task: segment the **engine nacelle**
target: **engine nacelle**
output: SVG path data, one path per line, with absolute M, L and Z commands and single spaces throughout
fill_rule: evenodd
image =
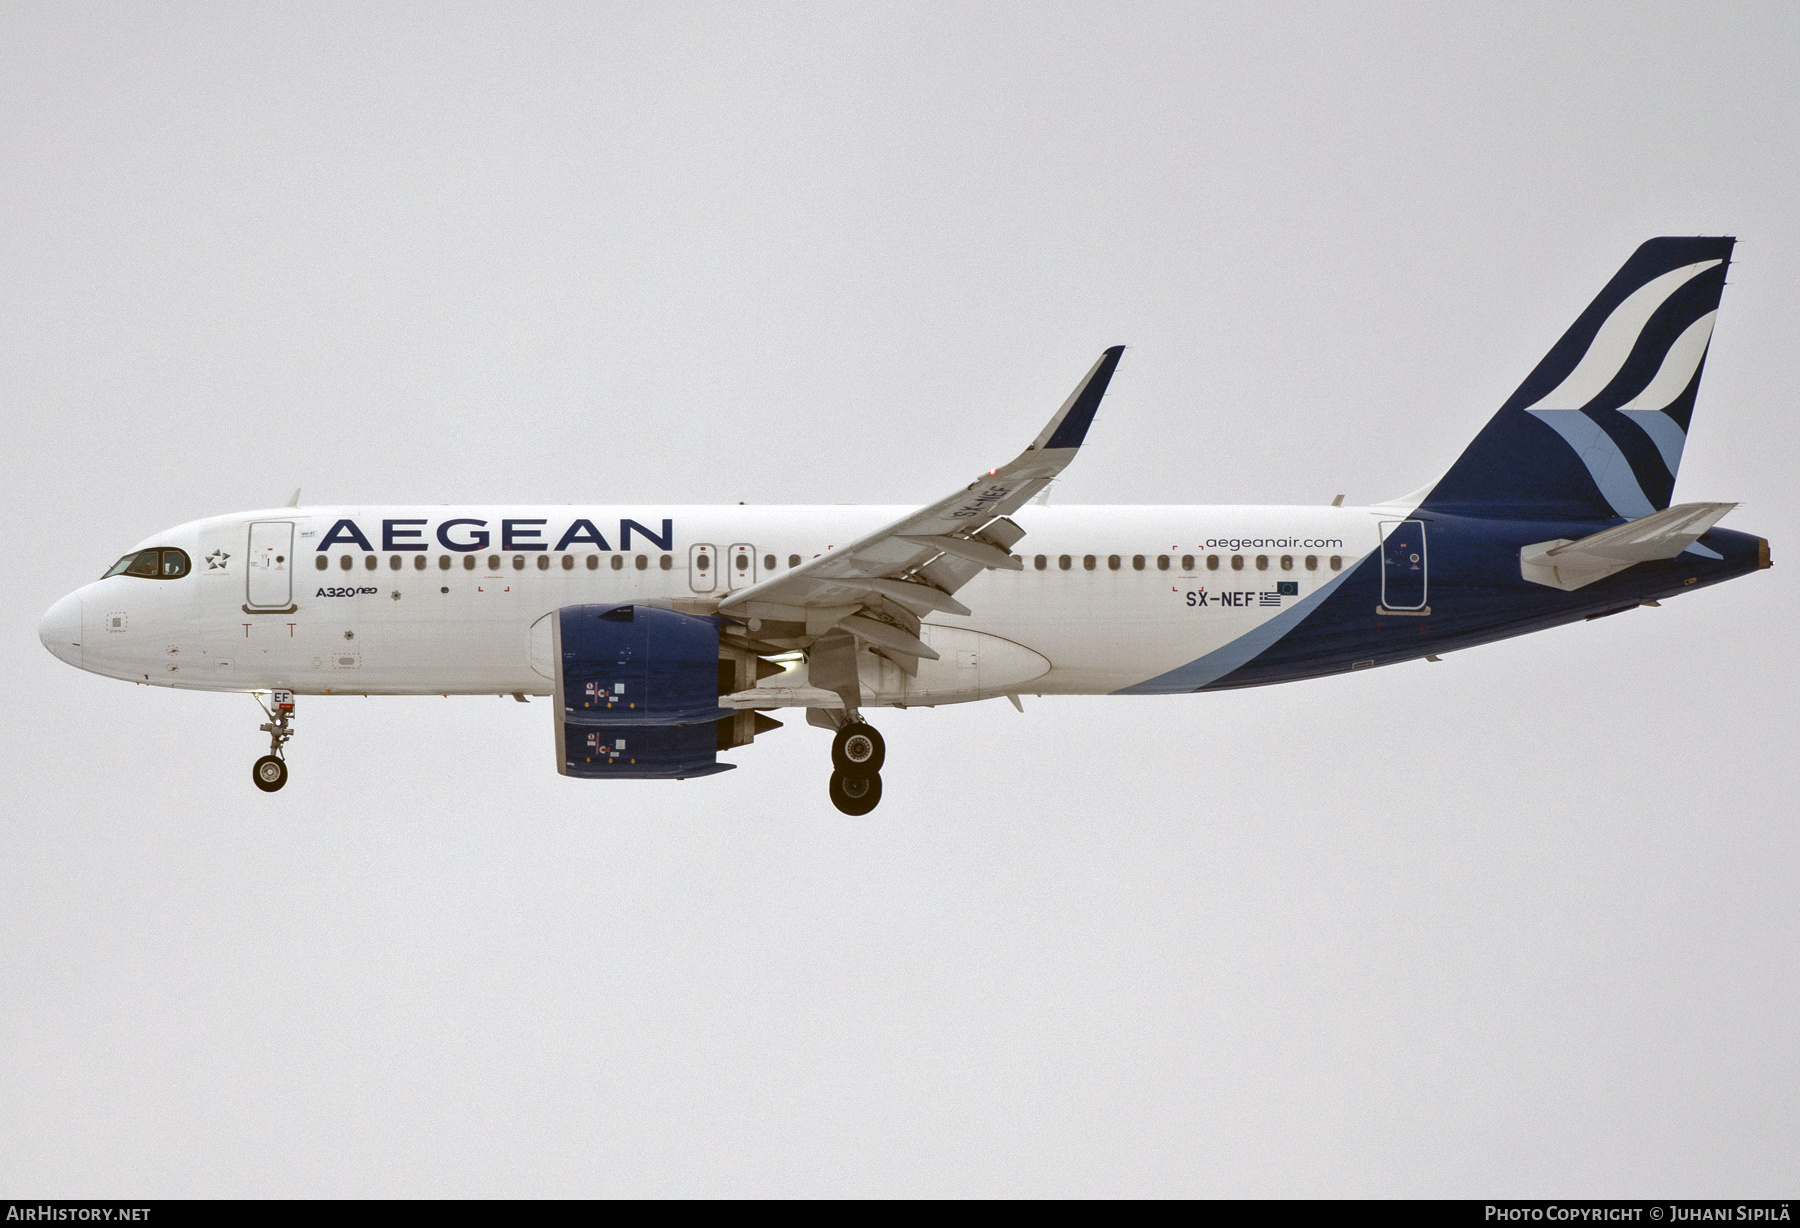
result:
M 737 719 L 737 712 L 719 707 L 721 663 L 718 620 L 655 607 L 628 604 L 568 606 L 552 615 L 559 772 L 568 776 L 623 778 L 679 778 L 712 774 L 735 767 L 715 760 L 722 740 L 719 721 Z

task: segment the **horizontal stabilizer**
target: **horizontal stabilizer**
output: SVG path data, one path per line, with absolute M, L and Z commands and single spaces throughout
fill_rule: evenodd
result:
M 1687 550 L 1737 503 L 1696 503 L 1678 505 L 1577 540 L 1559 539 L 1527 545 L 1520 550 L 1521 574 L 1525 580 L 1570 592 L 1642 562 L 1674 558 Z

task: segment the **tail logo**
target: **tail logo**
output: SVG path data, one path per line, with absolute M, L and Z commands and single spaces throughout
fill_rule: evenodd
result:
M 1525 410 L 1557 431 L 1583 462 L 1603 496 L 1618 515 L 1632 519 L 1653 513 L 1658 505 L 1644 491 L 1644 481 L 1615 440 L 1591 412 L 1610 407 L 1636 425 L 1653 444 L 1668 473 L 1668 486 L 1673 484 L 1685 442 L 1684 423 L 1666 413 L 1688 391 L 1706 353 L 1717 312 L 1716 307 L 1688 325 L 1667 349 L 1650 381 L 1624 404 L 1604 406 L 1606 395 L 1634 355 L 1653 316 L 1682 288 L 1723 261 L 1716 259 L 1689 264 L 1655 277 L 1622 300 L 1603 322 L 1573 370 L 1555 388 Z
M 1688 265 L 1659 276 L 1635 291 L 1617 306 L 1602 325 L 1574 370 L 1552 391 L 1529 408 L 1533 411 L 1579 410 L 1593 403 L 1625 366 L 1650 318 L 1673 294 L 1699 274 L 1723 262 L 1717 259 Z M 1694 366 L 1698 365 L 1699 353 L 1695 353 Z M 1687 380 L 1683 379 L 1679 388 L 1685 388 Z M 1705 331 L 1710 337 L 1710 323 Z
M 1663 236 L 1644 242 L 1598 293 L 1439 481 L 1422 497 L 1421 507 L 1460 514 L 1552 520 L 1636 519 L 1670 505 L 1735 241 L 1731 236 Z

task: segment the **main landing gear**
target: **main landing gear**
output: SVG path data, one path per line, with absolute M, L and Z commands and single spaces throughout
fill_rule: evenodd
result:
M 851 719 L 837 730 L 832 749 L 833 772 L 830 779 L 829 794 L 834 805 L 846 815 L 859 816 L 869 814 L 881 800 L 882 787 L 879 771 L 885 759 L 885 746 L 881 734 L 853 714 Z
M 265 792 L 279 791 L 287 783 L 288 771 L 284 757 L 283 747 L 286 741 L 294 735 L 291 727 L 295 706 L 292 691 L 279 690 L 270 693 L 269 702 L 265 704 L 261 695 L 255 696 L 270 720 L 259 728 L 271 735 L 270 753 L 258 759 L 253 768 L 253 781 L 259 789 Z

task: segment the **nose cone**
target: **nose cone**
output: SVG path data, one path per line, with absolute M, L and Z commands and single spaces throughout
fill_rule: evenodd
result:
M 40 640 L 51 653 L 63 661 L 78 668 L 82 667 L 82 617 L 81 598 L 76 594 L 70 594 L 57 601 L 45 614 L 40 623 Z

